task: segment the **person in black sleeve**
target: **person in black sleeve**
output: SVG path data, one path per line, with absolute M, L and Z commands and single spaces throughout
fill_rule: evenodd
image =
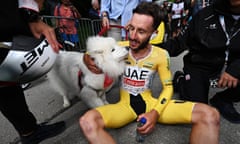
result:
M 38 39 L 44 35 L 48 42 L 56 53 L 58 53 L 58 51 L 61 46 L 56 39 L 56 36 L 53 28 L 44 23 L 39 17 L 38 12 L 42 5 L 42 0 L 35 1 L 31 0 L 11 0 L 7 1 L 2 1 L 0 8 L 0 17 L 1 21 L 0 28 L 0 51 L 0 67 L 6 57 L 12 50 L 12 49 L 5 50 L 8 46 L 2 42 L 11 42 L 14 36 L 23 35 L 37 38 Z M 9 83 L 0 81 L 0 109 L 2 113 L 9 121 L 14 127 L 20 136 L 22 144 L 30 143 L 28 144 L 35 144 L 47 138 L 55 136 L 64 130 L 65 126 L 65 122 L 59 122 L 52 124 L 37 124 L 37 121 L 34 115 L 30 112 L 26 102 L 23 90 L 20 84 Z
M 171 39 L 161 46 L 169 51 L 170 56 L 176 56 L 185 50 L 189 52 L 184 56 L 183 61 L 184 63 L 183 72 L 179 71 L 175 73 L 173 81 L 174 81 L 175 90 L 179 92 L 181 98 L 185 100 L 208 103 L 209 86 L 222 88 L 222 91 L 219 92 L 214 96 L 210 100 L 211 105 L 217 108 L 223 117 L 234 123 L 240 123 L 240 115 L 232 104 L 240 101 L 240 86 L 239 82 L 240 76 L 240 50 L 239 46 L 240 36 L 240 1 L 236 0 L 215 0 L 214 3 L 209 6 L 204 8 L 195 15 L 194 15 L 187 28 L 182 30 L 179 36 L 174 39 Z

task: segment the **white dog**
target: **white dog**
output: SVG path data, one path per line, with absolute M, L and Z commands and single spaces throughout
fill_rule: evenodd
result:
M 123 72 L 125 63 L 124 60 L 128 53 L 127 49 L 118 45 L 116 41 L 112 38 L 106 37 L 94 36 L 87 39 L 87 52 L 85 53 L 65 51 L 61 51 L 58 56 L 55 64 L 52 69 L 48 74 L 50 85 L 63 96 L 63 106 L 66 107 L 70 106 L 69 96 L 78 96 L 85 104 L 91 108 L 106 104 L 108 103 L 106 99 L 105 92 L 111 88 L 115 82 Z M 87 56 L 91 58 L 94 62 L 96 66 L 104 72 L 101 74 L 96 74 L 90 71 L 85 64 L 84 61 Z

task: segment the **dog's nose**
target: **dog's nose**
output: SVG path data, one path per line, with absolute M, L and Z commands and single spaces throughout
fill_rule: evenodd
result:
M 128 52 L 130 48 L 129 47 L 129 46 L 127 46 L 125 47 Z

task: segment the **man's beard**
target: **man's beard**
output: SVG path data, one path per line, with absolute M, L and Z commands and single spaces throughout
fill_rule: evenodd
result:
M 145 48 L 146 48 L 149 43 L 150 39 L 150 37 L 147 38 L 147 39 L 140 44 L 138 48 L 134 49 L 131 50 L 137 52 L 139 51 Z M 136 41 L 139 42 L 136 40 L 134 40 L 130 38 L 130 41 Z

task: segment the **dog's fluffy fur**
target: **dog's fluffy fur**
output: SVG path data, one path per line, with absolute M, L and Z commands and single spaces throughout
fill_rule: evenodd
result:
M 93 58 L 95 63 L 105 74 L 95 74 L 90 71 L 86 66 L 83 61 L 84 53 L 76 52 L 71 52 L 61 51 L 59 54 L 55 64 L 52 69 L 48 74 L 51 86 L 63 96 L 63 106 L 66 107 L 70 106 L 69 96 L 78 96 L 88 107 L 92 108 L 103 105 L 108 103 L 106 99 L 105 92 L 111 88 L 114 83 L 112 83 L 106 87 L 104 87 L 104 83 L 106 74 L 110 77 L 115 81 L 117 80 L 119 76 L 123 73 L 125 64 L 124 59 L 128 53 L 127 49 L 118 45 L 116 41 L 112 38 L 106 37 L 94 36 L 88 38 L 87 43 L 87 54 L 89 54 L 91 58 Z M 82 88 L 79 87 L 78 73 L 81 70 L 81 82 Z

